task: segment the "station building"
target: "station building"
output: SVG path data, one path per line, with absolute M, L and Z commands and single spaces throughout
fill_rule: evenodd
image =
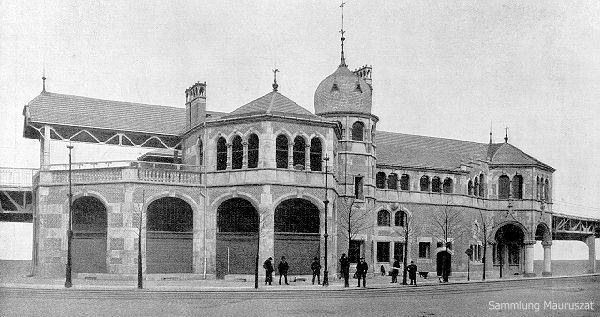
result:
M 35 275 L 56 277 L 65 274 L 70 188 L 72 193 L 73 271 L 79 274 L 135 274 L 137 270 L 137 242 L 141 238 L 144 272 L 148 274 L 187 274 L 218 278 L 254 274 L 256 259 L 287 257 L 292 275 L 310 274 L 310 264 L 314 256 L 327 261 L 331 276 L 338 271 L 340 254 L 347 253 L 353 263 L 364 256 L 372 272 L 378 274 L 381 268 L 388 271 L 395 258 L 415 261 L 421 271 L 439 272 L 441 266 L 451 263 L 452 272 L 482 270 L 484 260 L 488 271 L 507 274 L 550 274 L 553 168 L 508 143 L 482 143 L 406 134 L 411 131 L 378 131 L 379 118 L 372 112 L 372 68 L 366 65 L 353 71 L 347 67 L 342 50 L 341 63 L 315 87 L 314 114 L 280 93 L 275 79 L 272 90 L 229 113 L 206 110 L 207 83 L 199 82 L 185 90 L 185 107 L 160 106 L 90 98 L 43 91 L 24 107 L 24 137 L 40 140 L 40 170 L 33 178 L 33 262 Z M 133 161 L 73 162 L 69 165 L 50 162 L 51 142 L 57 141 L 100 144 L 110 147 L 144 147 L 152 150 Z M 541 239 L 544 247 L 544 272 L 533 272 L 533 245 Z M 325 231 L 327 227 L 327 250 L 325 254 Z

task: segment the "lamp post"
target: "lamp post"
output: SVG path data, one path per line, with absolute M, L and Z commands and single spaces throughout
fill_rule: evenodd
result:
M 328 164 L 329 158 L 327 155 L 324 157 L 325 167 L 325 189 L 324 210 L 324 223 L 325 227 L 324 236 L 324 247 L 325 251 L 324 264 L 325 266 L 324 271 L 323 282 L 323 286 L 329 286 L 328 277 L 328 202 L 329 204 L 328 197 Z
M 67 253 L 66 274 L 65 287 L 68 288 L 72 287 L 72 269 L 71 248 L 73 232 L 72 231 L 72 152 L 73 146 L 69 144 L 67 147 L 69 151 L 69 171 L 68 175 L 69 185 L 69 203 L 68 218 L 67 241 Z

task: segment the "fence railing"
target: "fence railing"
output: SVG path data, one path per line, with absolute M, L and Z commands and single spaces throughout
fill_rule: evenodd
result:
M 0 187 L 12 187 L 27 188 L 32 186 L 32 180 L 34 175 L 37 171 L 37 169 L 27 168 L 16 168 L 0 167 Z

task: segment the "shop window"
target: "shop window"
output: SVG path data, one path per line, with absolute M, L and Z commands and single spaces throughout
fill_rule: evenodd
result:
M 377 242 L 377 262 L 389 262 L 390 260 L 390 242 Z
M 430 258 L 430 248 L 431 243 L 429 242 L 419 242 L 419 258 Z

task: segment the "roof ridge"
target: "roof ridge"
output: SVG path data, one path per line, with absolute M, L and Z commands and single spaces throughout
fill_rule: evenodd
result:
M 179 109 L 182 109 L 183 107 L 172 106 L 166 105 L 153 104 L 136 102 L 106 99 L 91 97 L 76 95 L 58 93 L 50 92 L 46 91 L 41 93 L 36 98 L 42 95 L 51 95 L 69 97 L 80 98 L 85 99 L 89 99 L 97 101 L 108 102 L 113 102 L 131 104 L 143 106 L 159 107 Z
M 266 111 L 267 114 L 270 114 L 272 111 L 274 104 L 275 99 L 278 93 L 275 91 L 273 91 L 272 94 L 270 102 L 268 107 Z
M 488 145 L 488 143 L 477 142 L 473 141 L 464 140 L 441 137 L 423 135 L 411 134 L 399 132 L 395 132 L 380 130 L 377 131 L 380 132 L 399 135 L 413 136 L 416 137 L 444 140 L 457 141 L 461 142 L 474 144 L 481 145 Z

